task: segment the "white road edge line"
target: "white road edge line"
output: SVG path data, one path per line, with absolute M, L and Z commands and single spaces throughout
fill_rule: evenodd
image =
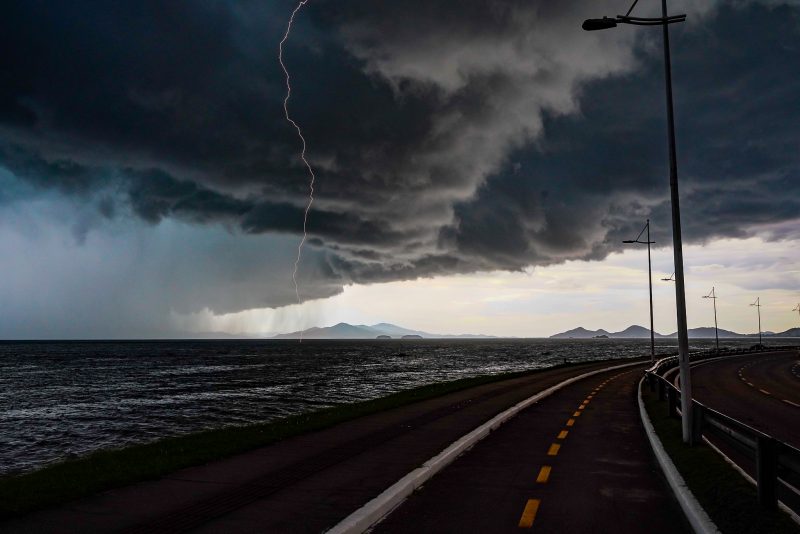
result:
M 617 369 L 646 364 L 646 362 L 638 361 L 604 368 L 585 373 L 563 381 L 532 396 L 507 409 L 454 442 L 440 453 L 428 460 L 420 467 L 410 472 L 380 494 L 352 513 L 326 532 L 330 534 L 361 534 L 391 512 L 419 487 L 462 454 L 521 411 L 561 389 L 577 381 L 602 373 Z
M 696 499 L 677 470 L 664 448 L 654 429 L 644 406 L 642 398 L 642 385 L 644 381 L 644 376 L 639 382 L 637 399 L 639 407 L 640 416 L 653 452 L 681 508 L 695 533 L 699 534 L 716 533 L 720 531 Z

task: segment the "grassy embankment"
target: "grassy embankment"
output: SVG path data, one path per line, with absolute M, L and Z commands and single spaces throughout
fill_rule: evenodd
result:
M 680 419 L 668 417 L 666 401 L 659 402 L 656 394 L 651 392 L 643 385 L 643 400 L 652 423 L 666 451 L 696 498 L 722 532 L 734 534 L 743 533 L 795 534 L 800 533 L 800 527 L 780 510 L 770 511 L 758 505 L 756 488 L 731 467 L 720 455 L 704 444 L 691 447 L 683 443 Z
M 255 425 L 229 427 L 164 439 L 155 442 L 118 449 L 103 450 L 84 457 L 51 465 L 30 473 L 0 478 L 0 519 L 8 518 L 105 490 L 159 477 L 179 469 L 225 458 L 301 434 L 321 430 L 352 419 L 492 382 L 519 377 L 573 364 L 566 364 L 539 370 L 474 377 L 419 387 L 369 401 L 347 404 Z

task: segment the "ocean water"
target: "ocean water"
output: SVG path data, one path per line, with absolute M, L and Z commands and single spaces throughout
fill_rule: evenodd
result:
M 606 340 L 492 339 L 474 340 L 303 341 L 275 340 L 106 342 L 0 342 L 0 476 L 27 471 L 52 463 L 105 448 L 118 447 L 211 428 L 267 421 L 338 404 L 370 399 L 425 384 L 472 376 L 542 368 L 568 361 L 588 361 L 612 357 L 635 357 L 649 354 L 649 340 Z M 657 351 L 663 354 L 675 352 L 675 340 L 658 340 Z M 693 341 L 692 349 L 711 348 L 712 341 Z M 726 341 L 725 346 L 748 346 L 752 341 Z

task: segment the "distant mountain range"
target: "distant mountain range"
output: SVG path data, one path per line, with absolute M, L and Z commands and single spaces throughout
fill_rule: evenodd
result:
M 593 331 L 580 327 L 550 336 L 553 339 L 581 339 L 604 338 L 616 339 L 627 338 L 650 338 L 650 329 L 637 325 L 633 325 L 620 332 L 611 332 L 601 329 Z M 715 338 L 715 327 L 689 328 L 688 333 L 690 338 Z M 800 337 L 800 328 L 792 328 L 786 331 L 777 333 L 773 332 L 762 332 L 762 337 Z M 722 329 L 719 329 L 719 338 L 757 338 L 759 334 L 742 334 Z M 654 338 L 677 338 L 677 332 L 666 335 L 655 332 Z
M 380 335 L 383 340 L 387 337 L 400 339 L 404 337 L 413 338 L 489 338 L 494 336 L 466 334 L 450 335 L 436 334 L 410 329 L 387 323 L 380 323 L 373 325 L 351 325 L 347 323 L 340 323 L 330 327 L 314 327 L 302 331 L 302 339 L 377 339 Z M 272 339 L 297 339 L 301 338 L 301 331 L 276 335 Z

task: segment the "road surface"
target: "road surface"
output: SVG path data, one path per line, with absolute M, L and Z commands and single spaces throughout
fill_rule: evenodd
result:
M 796 351 L 776 353 L 767 353 L 730 358 L 702 364 L 692 368 L 692 382 L 694 398 L 711 408 L 800 449 L 800 359 Z
M 575 383 L 526 410 L 469 451 L 424 486 L 375 528 L 375 534 L 406 533 L 521 532 L 527 529 L 539 533 L 636 533 L 666 533 L 690 531 L 655 462 L 639 418 L 635 394 L 642 367 L 629 371 L 613 371 Z

